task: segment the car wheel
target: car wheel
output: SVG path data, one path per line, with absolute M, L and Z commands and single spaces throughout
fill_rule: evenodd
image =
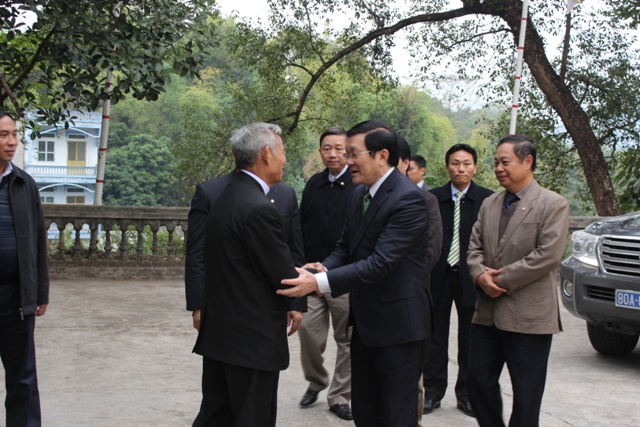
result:
M 635 348 L 639 338 L 639 334 L 633 335 L 623 334 L 613 329 L 607 328 L 603 325 L 598 325 L 593 323 L 587 322 L 587 327 L 589 339 L 594 349 L 602 354 L 620 356 L 629 354 Z

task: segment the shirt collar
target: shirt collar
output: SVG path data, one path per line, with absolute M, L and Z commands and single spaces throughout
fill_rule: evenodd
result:
M 345 166 L 341 172 L 336 176 L 333 176 L 329 170 L 328 177 L 329 181 L 332 182 L 336 181 L 339 178 L 345 173 L 348 168 L 348 165 L 345 165 Z
M 369 192 L 372 198 L 376 195 L 375 194 L 382 184 L 393 171 L 396 167 L 392 167 L 380 178 L 369 188 Z
M 265 195 L 267 195 L 270 190 L 269 186 L 259 177 L 253 173 L 247 170 L 241 168 L 241 172 L 243 172 L 250 176 L 260 184 Z
M 8 165 L 6 166 L 4 171 L 0 177 L 0 182 L 13 171 L 13 166 L 11 162 L 8 162 Z
M 458 190 L 452 183 L 450 184 L 452 197 L 453 202 L 456 202 L 457 200 L 457 193 L 461 190 Z M 466 195 L 467 192 L 470 186 L 470 183 L 467 187 L 462 190 L 462 193 Z
M 417 182 L 417 186 L 420 188 L 423 188 L 424 186 L 424 181 L 421 180 L 418 184 Z

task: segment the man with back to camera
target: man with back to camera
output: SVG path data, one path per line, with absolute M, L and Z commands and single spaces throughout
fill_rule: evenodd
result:
M 329 407 L 339 418 L 349 420 L 353 418 L 349 404 L 351 392 L 350 336 L 347 332 L 349 305 L 348 293 L 334 298 L 329 293 L 319 297 L 308 297 L 308 311 L 303 319 L 299 332 L 302 368 L 309 385 L 299 405 L 307 408 L 317 400 L 318 393 L 328 387 L 327 399 Z M 354 187 L 344 154 L 346 143 L 346 131 L 338 127 L 330 127 L 320 137 L 320 146 L 319 150 L 325 170 L 312 176 L 308 181 L 303 192 L 300 209 L 300 214 L 306 262 L 314 262 L 324 259 L 331 254 L 341 234 L 348 210 L 348 204 Z M 337 350 L 334 374 L 329 386 L 329 376 L 323 365 L 323 353 L 325 349 L 329 330 L 329 318 L 331 318 Z
M 37 187 L 32 177 L 11 163 L 18 144 L 18 131 L 12 118 L 0 110 L 0 353 L 5 371 L 6 400 L 6 427 L 41 426 L 41 412 L 36 367 L 34 335 L 35 317 L 45 314 L 48 302 L 49 286 L 47 239 L 43 213 Z
M 354 184 L 365 184 L 354 189 L 342 235 L 331 255 L 322 262 L 314 265 L 321 272 L 315 275 L 299 268 L 300 277 L 282 281 L 291 288 L 276 291 L 286 296 L 299 296 L 311 293 L 331 293 L 334 297 L 349 292 L 350 307 L 349 322 L 353 327 L 351 345 L 352 375 L 352 411 L 356 425 L 369 427 L 382 426 L 416 426 L 418 394 L 416 388 L 426 357 L 427 342 L 431 331 L 431 305 L 428 293 L 428 266 L 426 262 L 428 222 L 426 198 L 419 188 L 396 169 L 399 159 L 397 136 L 390 127 L 377 121 L 368 121 L 358 124 L 348 131 L 346 156 Z
M 253 123 L 235 131 L 231 139 L 232 148 L 238 172 L 222 191 L 210 211 L 205 228 L 205 281 L 199 335 L 193 351 L 203 356 L 202 405 L 193 426 L 221 425 L 266 427 L 272 425 L 273 395 L 280 371 L 290 364 L 287 339 L 288 301 L 274 292 L 281 287 L 279 281 L 295 272 L 294 262 L 285 241 L 281 214 L 266 195 L 271 187 L 282 180 L 282 173 L 286 159 L 278 125 L 263 123 Z
M 445 162 L 450 181 L 443 186 L 430 190 L 436 198 L 442 218 L 443 230 L 442 252 L 435 269 L 431 271 L 431 291 L 434 309 L 434 334 L 431 340 L 424 375 L 425 401 L 422 413 L 428 414 L 440 407 L 447 388 L 448 348 L 452 304 L 455 303 L 458 320 L 458 356 L 458 373 L 455 388 L 457 407 L 470 417 L 474 414 L 469 401 L 466 383 L 469 353 L 468 348 L 468 337 L 477 297 L 476 291 L 467 266 L 466 254 L 472 229 L 483 201 L 492 194 L 492 190 L 478 186 L 472 180 L 477 170 L 477 152 L 468 144 L 455 144 L 445 153 Z
M 478 298 L 470 332 L 468 384 L 469 399 L 480 426 L 487 427 L 503 426 L 501 393 L 499 379 L 503 366 L 507 364 L 513 388 L 513 405 L 509 427 L 535 427 L 539 425 L 539 416 L 546 378 L 547 367 L 553 334 L 561 331 L 558 302 L 556 270 L 562 259 L 568 235 L 569 207 L 565 198 L 540 186 L 534 178 L 536 163 L 536 147 L 531 139 L 523 135 L 510 135 L 499 141 L 494 159 L 494 172 L 500 184 L 505 190 L 486 199 L 481 208 L 471 236 L 468 254 L 468 264 L 471 277 L 477 287 Z
M 409 166 L 407 170 L 407 175 L 411 181 L 418 185 L 422 189 L 427 190 L 432 189 L 425 183 L 424 178 L 426 174 L 426 159 L 422 156 L 417 154 L 413 154 L 410 158 L 410 162 Z
M 199 330 L 201 313 L 202 297 L 205 285 L 205 267 L 204 254 L 205 226 L 209 212 L 222 191 L 239 171 L 235 170 L 229 174 L 197 184 L 188 217 L 188 228 L 187 247 L 185 259 L 185 287 L 187 310 L 192 311 L 194 329 Z M 295 263 L 299 266 L 304 265 L 304 251 L 300 226 L 298 205 L 295 191 L 289 186 L 281 182 L 272 186 L 267 196 L 282 215 L 284 238 L 288 245 Z M 289 334 L 295 333 L 302 321 L 302 313 L 307 311 L 307 297 L 288 299 L 288 322 L 291 326 Z M 276 379 L 272 401 L 271 426 L 276 426 L 277 408 L 277 395 L 278 379 Z

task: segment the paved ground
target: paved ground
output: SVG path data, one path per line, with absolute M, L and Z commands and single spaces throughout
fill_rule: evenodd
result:
M 50 307 L 46 315 L 38 320 L 36 334 L 44 427 L 189 426 L 199 408 L 201 359 L 190 352 L 196 337 L 189 313 L 184 310 L 184 294 L 181 281 L 142 282 L 138 281 L 58 281 L 52 282 Z M 626 358 L 606 358 L 593 351 L 588 342 L 584 323 L 563 311 L 564 333 L 557 336 L 553 345 L 546 391 L 541 416 L 541 425 L 547 427 L 588 426 L 640 426 L 640 347 Z M 298 402 L 307 385 L 302 376 L 299 360 L 299 341 L 296 335 L 290 339 L 292 365 L 281 376 L 279 407 L 279 427 L 353 426 L 352 422 L 341 421 L 328 411 L 325 392 L 313 407 L 305 409 L 298 408 Z M 455 409 L 455 397 L 451 388 L 443 402 L 443 407 L 425 418 L 425 426 L 476 426 L 475 421 Z M 506 417 L 510 411 L 510 385 L 506 370 L 502 380 Z M 327 349 L 329 367 L 333 363 L 334 345 Z M 452 359 L 449 366 L 451 380 L 457 368 Z M 5 421 L 0 408 L 0 426 Z M 455 351 L 455 340 L 450 345 Z M 4 376 L 0 371 L 0 384 Z M 0 399 L 5 400 L 2 389 Z

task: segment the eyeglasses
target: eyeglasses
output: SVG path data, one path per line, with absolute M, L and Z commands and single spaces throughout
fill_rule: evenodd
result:
M 355 159 L 359 156 L 366 154 L 370 154 L 372 152 L 370 149 L 369 151 L 365 151 L 357 153 L 350 153 L 346 152 L 343 154 L 346 159 L 348 160 L 351 158 Z

